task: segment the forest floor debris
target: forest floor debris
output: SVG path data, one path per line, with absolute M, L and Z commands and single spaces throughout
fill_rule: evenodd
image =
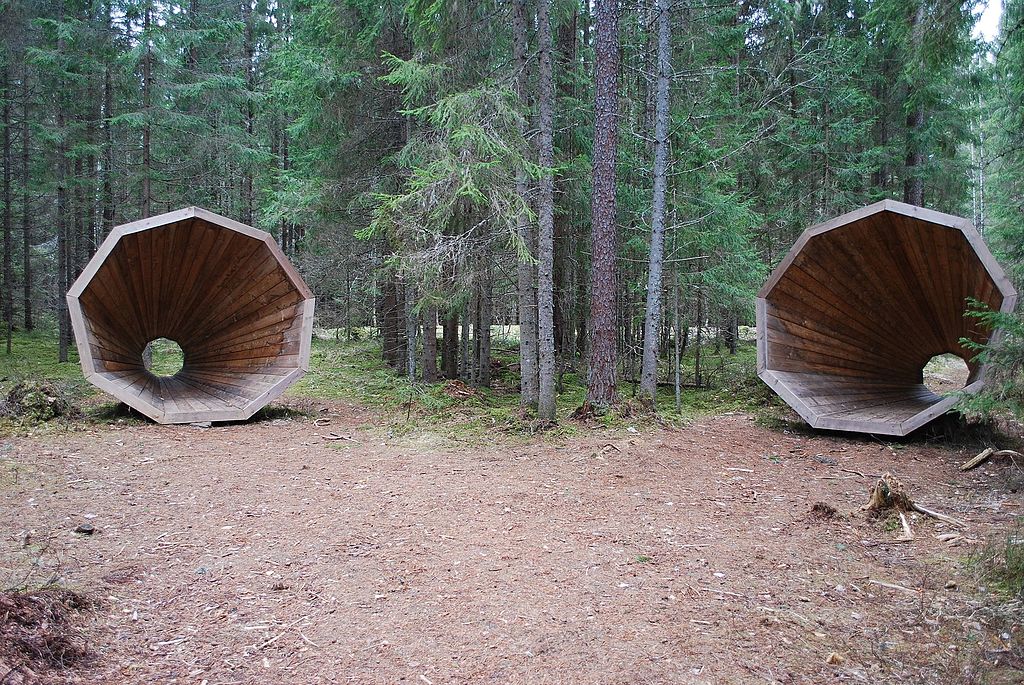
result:
M 19 464 L 19 477 L 0 486 L 0 510 L 8 514 L 0 539 L 0 583 L 35 572 L 104 598 L 103 608 L 82 615 L 93 661 L 75 671 L 81 683 L 209 682 L 307 684 L 346 682 L 746 683 L 769 675 L 776 682 L 960 682 L 981 674 L 1018 676 L 1020 628 L 995 610 L 1006 599 L 994 580 L 980 580 L 967 560 L 1018 520 L 1024 495 L 1009 488 L 997 469 L 960 472 L 968 449 L 918 440 L 893 449 L 866 439 L 767 430 L 743 413 L 700 419 L 685 428 L 596 428 L 574 436 L 456 438 L 417 430 L 396 436 L 373 410 L 335 401 L 326 413 L 193 430 L 186 426 L 84 424 L 70 432 L 8 438 L 3 459 Z M 857 474 L 896 473 L 913 493 L 968 523 L 970 538 L 947 523 L 905 512 L 917 536 L 894 546 L 890 520 L 827 514 L 856 511 L 864 500 L 866 479 L 818 480 L 838 468 Z M 103 533 L 90 536 L 73 533 L 83 519 Z M 347 440 L 315 439 L 325 425 Z M 46 555 L 22 540 L 50 540 Z
M 76 615 L 90 607 L 90 602 L 80 593 L 57 589 L 43 589 L 38 591 L 23 592 L 10 590 L 0 592 L 0 683 L 7 685 L 39 685 L 74 680 L 72 670 L 84 662 L 88 663 L 90 655 L 87 640 L 77 626 Z

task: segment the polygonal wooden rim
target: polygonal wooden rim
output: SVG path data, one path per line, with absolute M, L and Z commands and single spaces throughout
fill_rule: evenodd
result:
M 186 208 L 114 227 L 66 294 L 66 299 L 83 374 L 89 382 L 160 424 L 246 420 L 279 396 L 309 370 L 315 303 L 312 293 L 273 237 L 268 233 L 196 206 Z M 225 229 L 237 232 L 263 242 L 302 298 L 301 333 L 298 364 L 294 370 L 282 377 L 263 393 L 251 400 L 244 407 L 192 412 L 172 412 L 162 411 L 140 397 L 123 392 L 123 388 L 103 377 L 96 367 L 89 345 L 86 319 L 79 298 L 114 249 L 124 236 L 183 221 L 190 219 L 200 219 Z
M 910 418 L 896 425 L 882 421 L 871 421 L 843 419 L 819 415 L 772 370 L 767 368 L 768 348 L 767 301 L 769 295 L 811 239 L 833 230 L 882 212 L 890 212 L 961 231 L 976 256 L 1003 297 L 999 311 L 1006 313 L 1012 312 L 1016 306 L 1017 292 L 976 229 L 968 219 L 892 200 L 883 200 L 810 227 L 804 231 L 784 258 L 774 270 L 757 295 L 755 306 L 758 376 L 778 394 L 813 428 L 898 436 L 905 436 L 944 414 L 956 404 L 958 397 L 952 396 L 946 397 Z M 988 366 L 983 365 L 970 378 L 962 392 L 975 393 L 983 387 Z M 989 339 L 995 341 L 1002 333 L 997 330 Z

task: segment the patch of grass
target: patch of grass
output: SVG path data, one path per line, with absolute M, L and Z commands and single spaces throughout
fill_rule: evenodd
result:
M 518 359 L 514 352 L 518 341 L 510 337 L 494 344 L 491 388 L 473 388 L 456 381 L 441 381 L 435 384 L 411 383 L 382 362 L 378 339 L 362 339 L 349 342 L 319 338 L 313 340 L 310 372 L 287 392 L 290 397 L 340 399 L 384 409 L 396 419 L 390 430 L 399 434 L 422 428 L 442 429 L 450 438 L 467 439 L 496 430 L 506 434 L 528 435 L 543 429 L 556 439 L 578 431 L 577 423 L 568 420 L 569 415 L 582 405 L 586 395 L 585 374 L 571 367 L 560 372 L 557 401 L 558 424 L 553 428 L 543 426 L 532 413 L 519 407 Z M 732 411 L 742 413 L 779 405 L 773 394 L 756 376 L 756 349 L 752 343 L 741 343 L 735 355 L 705 347 L 703 361 L 708 388 L 684 387 L 681 412 L 676 413 L 673 387 L 660 386 L 657 407 L 660 419 L 643 410 L 635 387 L 626 381 L 620 384 L 621 405 L 595 419 L 599 425 L 610 428 L 625 428 L 657 421 L 685 420 Z M 693 350 L 685 357 L 683 383 L 692 386 Z
M 723 347 L 717 353 L 712 345 L 702 350 L 702 387 L 694 387 L 695 377 L 696 350 L 689 348 L 681 360 L 681 416 L 694 417 L 731 412 L 749 413 L 780 405 L 776 395 L 756 376 L 756 344 L 749 342 L 742 342 L 737 345 L 736 355 L 731 354 Z M 675 414 L 674 388 L 670 385 L 659 387 L 657 406 L 659 413 L 668 416 Z
M 58 348 L 56 331 L 46 329 L 37 329 L 31 333 L 15 332 L 12 341 L 12 355 L 0 350 L 0 387 L 5 389 L 22 380 L 31 379 L 45 379 L 55 381 L 65 381 L 83 389 L 91 387 L 82 376 L 76 348 L 72 345 L 68 353 L 68 363 L 58 363 Z
M 1000 538 L 990 542 L 969 561 L 977 573 L 979 583 L 996 590 L 1002 594 L 1009 600 L 1024 600 L 1024 518 L 1019 518 L 1014 525 Z
M 81 372 L 76 348 L 72 345 L 68 352 L 68 363 L 58 362 L 57 332 L 51 328 L 40 328 L 30 333 L 22 331 L 15 332 L 12 339 L 12 351 L 10 355 L 0 351 L 0 398 L 7 398 L 12 389 L 22 383 L 51 385 L 58 390 L 60 399 L 81 410 L 87 420 L 105 420 L 95 416 L 117 405 L 113 402 L 103 403 L 101 399 L 107 397 L 87 382 Z M 27 430 L 36 430 L 48 425 L 31 416 L 8 416 L 0 419 L 0 435 L 19 434 Z M 56 421 L 50 422 L 57 428 L 67 428 L 69 417 L 61 417 Z
M 182 369 L 184 357 L 181 347 L 174 341 L 164 338 L 153 340 L 150 346 L 152 357 L 149 369 L 155 376 L 172 376 Z

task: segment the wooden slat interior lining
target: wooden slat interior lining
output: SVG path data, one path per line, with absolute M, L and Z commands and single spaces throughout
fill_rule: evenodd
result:
M 768 368 L 793 371 L 802 369 L 871 378 L 898 377 L 908 379 L 919 377 L 921 367 L 933 356 L 948 352 L 966 356 L 959 340 L 962 336 L 985 340 L 986 332 L 977 330 L 973 321 L 963 316 L 966 297 L 973 296 L 997 308 L 1003 298 L 960 230 L 888 212 L 875 215 L 811 238 L 767 297 L 771 332 L 766 343 Z
M 758 307 L 758 373 L 814 425 L 899 435 L 932 419 L 951 403 L 922 385 L 922 369 L 932 357 L 951 352 L 967 360 L 973 380 L 980 369 L 960 342 L 961 337 L 983 342 L 992 335 L 965 313 L 968 297 L 979 300 L 996 310 L 1015 294 L 982 242 L 966 221 L 890 202 L 867 208 L 805 233 L 762 290 Z
M 294 272 L 285 269 L 263 239 L 221 227 L 203 219 L 185 217 L 178 222 L 122 235 L 79 295 L 89 347 L 99 375 L 123 399 L 137 398 L 160 413 L 194 417 L 207 412 L 244 411 L 300 368 L 306 306 L 301 290 L 292 279 Z M 144 368 L 141 357 L 146 343 L 161 337 L 179 342 L 186 357 L 181 371 L 173 377 L 155 377 Z

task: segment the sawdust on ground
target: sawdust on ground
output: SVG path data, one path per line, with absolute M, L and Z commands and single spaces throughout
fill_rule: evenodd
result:
M 978 664 L 975 654 L 1009 647 L 986 624 L 983 594 L 963 560 L 991 534 L 1002 530 L 1021 513 L 1022 495 L 1010 491 L 1004 466 L 991 464 L 966 474 L 956 468 L 974 452 L 920 441 L 894 446 L 870 439 L 768 430 L 742 414 L 702 420 L 682 429 L 596 429 L 562 441 L 547 437 L 458 442 L 423 433 L 394 438 L 380 416 L 357 406 L 325 405 L 318 425 L 306 418 L 201 428 L 185 426 L 114 426 L 8 440 L 0 468 L 17 471 L 0 486 L 0 580 L 30 584 L 52 577 L 98 602 L 83 624 L 93 659 L 66 679 L 86 683 L 572 683 L 704 683 L 955 682 Z M 969 529 L 951 542 L 936 537 L 953 530 L 933 520 L 913 518 L 915 541 L 896 543 L 900 529 L 857 513 L 878 473 L 897 473 L 916 500 L 969 522 Z M 838 517 L 811 513 L 817 501 L 836 508 Z M 98 529 L 91 537 L 72 532 L 85 521 Z

